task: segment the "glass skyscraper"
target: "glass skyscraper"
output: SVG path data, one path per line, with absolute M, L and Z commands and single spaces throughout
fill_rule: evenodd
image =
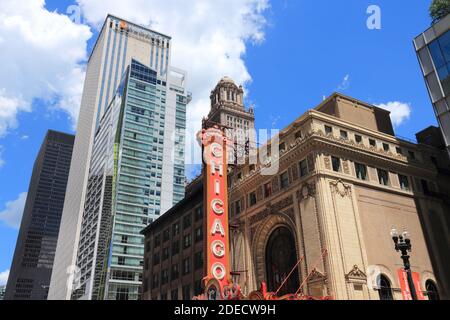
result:
M 186 122 L 186 106 L 189 98 L 181 91 L 176 94 L 175 106 L 167 105 L 168 91 L 175 88 L 154 70 L 133 59 L 112 100 L 99 122 L 95 135 L 84 211 L 77 260 L 78 273 L 75 278 L 74 289 L 71 299 L 93 299 L 134 300 L 139 298 L 143 270 L 144 244 L 140 231 L 160 216 L 162 212 L 161 202 L 162 192 L 173 192 L 173 205 L 184 197 L 184 137 Z M 168 188 L 163 187 L 163 177 L 168 171 L 173 173 L 172 185 Z M 173 152 L 170 158 L 166 157 L 165 148 L 167 143 L 173 144 Z M 174 128 L 166 128 L 169 123 L 174 123 Z
M 414 39 L 414 44 L 429 94 L 433 104 L 435 113 L 444 138 L 447 149 L 450 155 L 450 15 L 448 15 L 423 33 Z
M 117 100 L 117 89 L 123 82 L 123 77 L 134 59 L 136 64 L 142 64 L 141 68 L 151 69 L 156 75 L 155 95 L 135 87 L 135 95 L 129 100 L 144 101 L 157 104 L 165 110 L 154 111 L 159 113 L 159 118 L 148 122 L 156 135 L 157 143 L 150 141 L 154 145 L 138 151 L 150 153 L 152 157 L 165 160 L 152 168 L 149 180 L 157 181 L 160 195 L 148 195 L 150 202 L 150 197 L 157 198 L 154 205 L 148 208 L 149 219 L 153 219 L 171 208 L 173 204 L 184 196 L 184 135 L 176 133 L 178 128 L 183 128 L 185 124 L 185 107 L 190 97 L 186 91 L 186 73 L 172 66 L 170 62 L 171 52 L 171 37 L 112 15 L 108 15 L 103 25 L 88 61 L 72 160 L 67 188 L 67 196 L 65 201 L 48 298 L 52 300 L 66 300 L 72 297 L 73 278 L 80 252 L 85 249 L 77 246 L 85 241 L 81 237 L 87 233 L 81 228 L 92 228 L 86 222 L 86 213 L 85 206 L 92 197 L 87 195 L 93 181 L 92 172 L 97 163 L 99 155 L 94 156 L 93 152 L 99 148 L 93 143 L 99 144 L 100 131 L 106 129 L 100 125 L 105 121 L 105 116 L 111 105 L 112 99 Z M 135 143 L 141 143 L 144 132 L 135 132 L 139 138 Z M 137 114 L 142 119 L 134 125 L 139 126 L 148 116 Z M 142 79 L 136 81 L 146 82 Z

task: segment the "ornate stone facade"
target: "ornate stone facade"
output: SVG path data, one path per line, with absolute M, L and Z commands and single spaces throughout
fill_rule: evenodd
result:
M 419 272 L 423 284 L 427 280 L 435 281 L 419 218 L 420 208 L 423 204 L 432 210 L 446 212 L 445 204 L 438 198 L 424 193 L 420 186 L 425 183 L 431 188 L 436 188 L 437 171 L 430 161 L 430 156 L 440 158 L 444 156 L 440 150 L 425 145 L 415 144 L 396 138 L 392 132 L 387 112 L 351 98 L 335 94 L 315 109 L 309 111 L 280 133 L 280 140 L 285 146 L 277 160 L 280 168 L 276 176 L 262 176 L 260 169 L 271 164 L 259 164 L 250 171 L 248 165 L 240 166 L 237 172 L 241 178 L 231 177 L 230 200 L 231 224 L 239 226 L 239 247 L 232 247 L 238 254 L 232 264 L 234 270 L 241 270 L 235 276 L 235 281 L 241 284 L 244 293 L 248 293 L 258 288 L 261 282 L 267 281 L 271 266 L 267 266 L 268 241 L 278 228 L 289 229 L 295 241 L 296 261 L 301 260 L 297 269 L 300 291 L 307 295 L 320 296 L 330 295 L 336 299 L 379 299 L 379 281 L 381 274 L 389 279 L 394 299 L 401 299 L 400 287 L 396 274 L 401 265 L 401 259 L 394 249 L 389 233 L 393 225 L 408 229 L 413 237 L 414 249 L 411 258 L 413 271 Z M 357 113 L 352 122 L 347 119 L 347 107 L 354 113 L 361 109 L 363 113 L 369 110 L 371 116 L 378 119 L 365 119 L 360 124 Z M 257 202 L 250 205 L 248 198 L 252 192 L 257 192 Z M 281 181 L 283 172 L 288 172 L 289 181 L 287 185 Z M 387 181 L 381 179 L 383 172 L 387 175 Z M 240 213 L 235 212 L 239 201 Z M 274 291 L 278 288 L 267 288 Z

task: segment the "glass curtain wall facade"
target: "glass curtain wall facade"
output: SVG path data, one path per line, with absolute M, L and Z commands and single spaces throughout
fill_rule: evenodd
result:
M 430 97 L 432 101 L 438 122 L 443 134 L 447 149 L 450 155 L 450 15 L 449 15 L 427 30 L 422 34 L 415 38 L 414 44 Z
M 168 112 L 167 93 L 169 84 L 153 70 L 133 59 L 131 64 L 124 76 L 116 94 L 99 123 L 95 138 L 84 213 L 77 260 L 77 265 L 80 269 L 75 279 L 72 299 L 86 299 L 135 300 L 139 298 L 142 279 L 144 249 L 143 236 L 139 234 L 142 229 L 161 215 L 161 199 L 163 179 L 163 162 L 170 162 L 164 156 L 167 141 L 172 141 L 174 154 L 173 159 L 173 201 L 177 202 L 184 197 L 184 134 L 187 99 L 185 95 L 177 95 L 175 115 L 176 130 L 172 132 L 166 128 Z M 165 135 L 172 135 L 169 140 Z

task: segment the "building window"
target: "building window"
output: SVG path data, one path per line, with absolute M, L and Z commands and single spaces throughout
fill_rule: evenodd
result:
M 152 283 L 152 288 L 155 288 L 159 286 L 159 278 L 158 274 L 154 273 L 156 274 L 153 274 Z
M 153 258 L 153 264 L 154 266 L 160 263 L 160 253 L 154 253 Z
M 191 245 L 191 234 L 188 234 L 184 236 L 183 241 L 183 249 L 186 249 L 190 247 Z
M 341 139 L 347 140 L 348 138 L 348 132 L 343 130 L 340 130 L 340 135 Z
M 192 298 L 190 292 L 190 287 L 189 285 L 185 285 L 185 287 L 184 285 L 182 289 L 183 291 L 183 300 L 191 300 Z
M 195 218 L 196 223 L 197 222 L 203 219 L 203 211 L 202 207 L 197 207 L 195 210 L 194 214 Z
M 167 269 L 164 269 L 161 274 L 161 285 L 167 284 L 169 280 L 169 273 Z
M 178 235 L 180 231 L 180 226 L 178 222 L 176 223 L 172 226 L 172 233 L 173 237 Z
M 172 242 L 172 256 L 178 254 L 180 250 L 180 242 L 179 240 Z
M 190 215 L 186 215 L 183 219 L 183 230 L 184 230 L 190 227 L 191 225 L 191 217 Z
M 372 139 L 369 139 L 369 143 L 371 147 L 372 146 L 375 147 L 376 145 L 376 140 Z
M 361 180 L 367 180 L 367 169 L 366 165 L 358 163 L 355 163 L 355 169 L 357 178 Z
M 200 227 L 195 230 L 195 241 L 196 243 L 203 240 L 203 227 Z
M 164 261 L 168 259 L 169 257 L 169 248 L 167 247 L 163 249 L 162 254 L 162 260 Z
M 389 152 L 390 151 L 390 147 L 389 144 L 383 143 L 383 149 L 385 152 Z
M 279 150 L 281 151 L 285 151 L 286 150 L 286 146 L 284 142 L 280 144 Z
M 194 266 L 195 270 L 197 270 L 203 267 L 203 251 L 198 251 L 200 252 L 195 253 L 194 258 Z
M 341 162 L 340 158 L 339 158 L 332 156 L 332 165 L 333 171 L 338 172 L 340 172 L 341 168 Z
M 249 195 L 249 206 L 254 206 L 256 204 L 257 200 L 256 196 L 256 192 L 251 192 Z
M 325 125 L 325 134 L 332 134 L 333 132 L 333 128 L 331 126 Z
M 171 277 L 172 281 L 176 279 L 178 279 L 179 275 L 179 265 L 177 264 L 173 264 L 175 265 L 172 265 L 171 273 Z
M 402 149 L 400 147 L 396 147 L 396 153 L 400 155 L 403 155 Z
M 163 242 L 167 242 L 169 240 L 170 236 L 170 231 L 168 227 L 165 231 L 164 229 L 163 236 Z
M 305 159 L 300 162 L 300 176 L 303 177 L 307 175 L 308 173 L 308 171 L 307 160 Z
M 235 202 L 235 211 L 236 215 L 237 215 L 241 213 L 241 201 L 239 200 Z
M 388 172 L 384 170 L 380 169 L 377 169 L 379 182 L 382 185 L 388 186 L 389 184 L 389 179 Z
M 379 275 L 378 280 L 379 286 L 378 290 L 379 292 L 379 296 L 380 300 L 393 300 L 393 298 L 391 286 L 389 280 L 383 275 Z
M 264 184 L 264 197 L 267 198 L 271 196 L 272 194 L 272 185 L 269 181 L 269 183 Z
M 156 235 L 158 236 L 155 236 L 154 241 L 154 247 L 157 248 L 158 248 L 161 243 L 161 239 L 160 235 Z
M 399 183 L 402 190 L 408 190 L 410 189 L 409 184 L 409 180 L 407 176 L 401 175 L 400 174 L 398 175 L 399 179 Z
M 362 143 L 362 136 L 360 135 L 355 135 L 355 140 L 357 144 Z
M 171 292 L 171 300 L 178 300 L 178 287 L 177 289 L 173 289 Z
M 190 267 L 191 261 L 190 263 L 190 258 L 188 257 L 183 260 L 183 275 L 185 275 L 189 273 L 190 273 L 191 269 L 190 271 Z
M 295 139 L 303 138 L 302 137 L 302 131 L 300 130 L 296 132 L 295 135 Z
M 408 151 L 408 155 L 410 159 L 415 160 L 416 158 L 415 153 L 412 151 Z
M 436 284 L 431 280 L 427 280 L 425 284 L 427 295 L 430 301 L 431 300 L 440 300 L 440 297 L 437 288 Z
M 280 177 L 280 185 L 281 189 L 284 189 L 288 187 L 289 185 L 289 178 L 287 170 L 286 172 L 282 173 Z

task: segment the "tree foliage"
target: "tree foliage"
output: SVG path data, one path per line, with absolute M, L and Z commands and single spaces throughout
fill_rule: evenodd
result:
M 433 22 L 433 24 L 437 22 L 443 18 L 447 15 L 450 14 L 450 0 L 433 0 L 429 10 L 431 18 L 432 18 Z

